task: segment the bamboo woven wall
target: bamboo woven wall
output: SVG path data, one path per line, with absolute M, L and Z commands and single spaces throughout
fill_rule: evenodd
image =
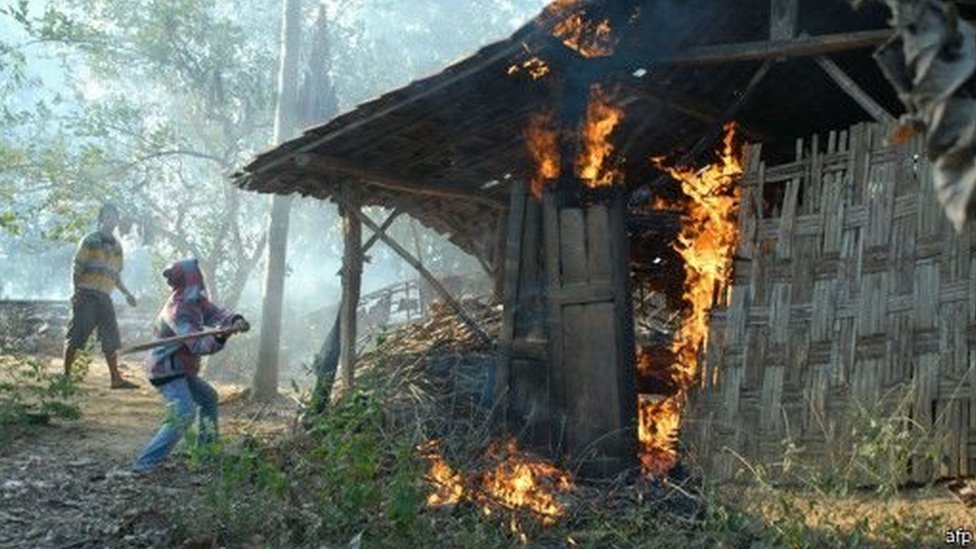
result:
M 976 261 L 974 231 L 954 233 L 934 195 L 929 170 L 918 142 L 887 148 L 881 127 L 865 124 L 796 143 L 796 161 L 776 166 L 765 166 L 758 145 L 748 152 L 739 223 L 741 232 L 729 302 L 714 314 L 702 386 L 684 419 L 683 442 L 712 475 L 729 479 L 745 462 L 762 465 L 775 474 L 790 440 L 800 452 L 793 457 L 827 468 L 849 465 L 853 447 L 866 448 L 872 435 L 911 449 L 912 461 L 897 472 L 919 482 L 938 476 L 976 473 L 976 352 L 972 343 L 976 324 Z M 877 432 L 886 423 L 904 437 Z M 866 472 L 858 482 L 875 481 Z

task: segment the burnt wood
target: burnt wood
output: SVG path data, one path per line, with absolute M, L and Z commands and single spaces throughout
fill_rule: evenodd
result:
M 499 339 L 499 357 L 496 368 L 494 393 L 496 402 L 504 398 L 509 389 L 509 374 L 515 326 L 515 313 L 519 298 L 519 280 L 522 251 L 522 244 L 526 204 L 528 197 L 528 185 L 523 181 L 518 181 L 513 185 L 511 193 L 511 204 L 509 209 L 508 232 L 504 278 L 504 291 L 502 327 Z

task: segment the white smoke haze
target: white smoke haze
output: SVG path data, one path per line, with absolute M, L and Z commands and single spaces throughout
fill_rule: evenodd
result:
M 5 94 L 0 82 L 0 99 L 13 111 L 34 112 L 29 118 L 0 120 L 0 162 L 6 147 L 20 152 L 23 165 L 0 165 L 0 300 L 69 300 L 72 260 L 79 238 L 95 228 L 95 215 L 102 201 L 116 202 L 131 225 L 120 236 L 125 254 L 123 281 L 140 299 L 138 315 L 151 315 L 168 294 L 160 273 L 167 264 L 188 255 L 164 232 L 189 227 L 192 247 L 208 250 L 223 237 L 220 216 L 230 193 L 238 193 L 239 212 L 236 223 L 247 244 L 267 230 L 268 196 L 231 189 L 228 176 L 271 145 L 270 110 L 257 121 L 248 120 L 241 104 L 228 102 L 225 110 L 233 115 L 232 125 L 256 124 L 256 130 L 242 136 L 230 158 L 215 162 L 202 157 L 225 154 L 218 148 L 205 148 L 221 139 L 219 120 L 203 119 L 190 99 L 137 76 L 112 78 L 87 63 L 85 56 L 70 47 L 31 39 L 11 17 L 0 14 L 0 44 L 21 49 L 28 84 Z M 438 71 L 486 44 L 505 37 L 536 14 L 547 2 L 540 0 L 422 0 L 407 2 L 376 0 L 330 0 L 324 3 L 333 19 L 330 34 L 332 58 L 320 63 L 332 78 L 340 111 Z M 292 202 L 282 336 L 283 377 L 311 361 L 331 323 L 340 299 L 341 223 L 334 204 L 303 197 Z M 266 54 L 265 84 L 272 87 L 276 69 L 267 53 L 277 51 L 281 2 L 216 0 L 212 12 L 247 31 L 249 51 Z M 478 262 L 406 216 L 401 216 L 388 232 L 438 276 L 483 274 Z M 394 284 L 419 280 L 416 272 L 379 241 L 368 252 L 362 280 L 363 295 Z M 235 307 L 254 321 L 260 321 L 266 250 L 247 278 Z M 100 142 L 98 130 L 79 138 L 64 120 L 85 115 L 119 132 Z M 146 154 L 153 140 L 201 148 L 199 157 Z M 234 266 L 226 259 L 215 267 L 217 280 L 207 280 L 220 304 Z M 39 17 L 46 8 L 88 5 L 78 1 L 28 0 L 28 14 Z M 305 40 L 311 36 L 320 4 L 309 0 L 303 2 Z M 379 224 L 389 212 L 370 207 L 366 213 Z M 128 311 L 117 292 L 119 311 Z M 85 154 L 96 145 L 102 149 L 98 154 Z M 9 214 L 17 221 L 11 225 L 2 220 Z M 92 6 L 108 5 L 111 0 L 98 0 Z M 364 241 L 372 235 L 363 228 Z

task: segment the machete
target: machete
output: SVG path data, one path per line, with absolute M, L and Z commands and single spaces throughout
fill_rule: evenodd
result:
M 169 344 L 199 337 L 227 335 L 246 331 L 246 329 L 239 327 L 228 327 L 206 330 L 189 334 L 158 339 L 153 341 L 134 345 L 122 349 L 118 351 L 118 355 L 125 355 L 151 349 Z

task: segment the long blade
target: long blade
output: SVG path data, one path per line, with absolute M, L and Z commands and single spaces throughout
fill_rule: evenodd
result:
M 209 336 L 228 335 L 240 331 L 239 329 L 227 327 L 228 328 L 222 328 L 207 330 L 190 334 L 159 339 L 149 342 L 138 344 L 121 349 L 118 353 L 120 355 L 125 355 L 147 350 L 173 343 L 195 338 Z

